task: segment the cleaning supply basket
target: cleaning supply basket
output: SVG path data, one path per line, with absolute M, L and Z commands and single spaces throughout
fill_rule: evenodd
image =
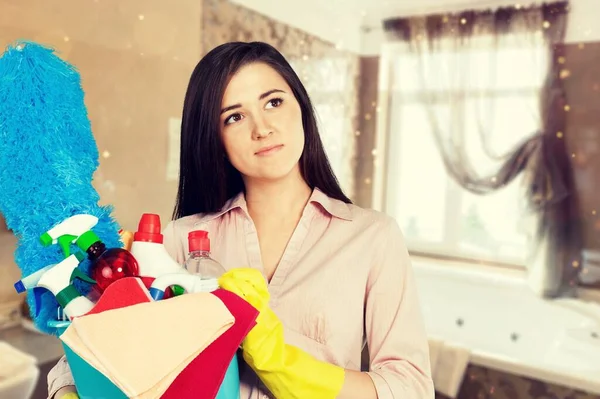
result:
M 109 379 L 74 352 L 68 345 L 62 342 L 66 358 L 71 370 L 78 394 L 81 399 L 127 399 L 127 396 L 114 384 Z M 237 354 L 234 355 L 228 367 L 215 399 L 239 399 L 240 385 Z M 70 321 L 61 321 L 57 320 L 48 322 L 50 328 L 57 330 L 59 337 L 70 325 Z

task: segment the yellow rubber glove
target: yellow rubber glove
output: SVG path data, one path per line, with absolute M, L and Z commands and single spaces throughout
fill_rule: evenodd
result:
M 300 349 L 285 343 L 282 323 L 268 306 L 270 296 L 268 291 L 267 284 L 262 274 L 257 270 L 249 268 L 241 268 L 228 271 L 219 280 L 220 287 L 234 293 L 243 298 L 260 312 L 257 320 L 257 324 L 250 332 L 242 343 L 243 355 L 245 360 L 275 397 L 289 399 L 300 398 L 323 399 L 335 399 L 340 392 L 345 378 L 345 372 L 343 368 L 320 361 Z
M 56 399 L 79 399 L 79 397 L 75 389 L 76 389 L 74 385 L 69 385 L 61 388 L 54 394 L 53 398 Z

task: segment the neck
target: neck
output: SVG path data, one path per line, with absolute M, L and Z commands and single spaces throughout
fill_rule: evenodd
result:
M 245 182 L 245 196 L 249 214 L 254 219 L 267 217 L 280 219 L 299 218 L 312 193 L 312 190 L 300 175 L 298 170 L 298 176 L 289 176 L 283 179 L 276 181 L 257 181 L 249 180 Z

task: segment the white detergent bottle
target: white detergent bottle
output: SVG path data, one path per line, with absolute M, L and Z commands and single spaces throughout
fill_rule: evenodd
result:
M 138 263 L 139 269 L 139 276 L 143 279 L 153 279 L 165 274 L 178 273 L 186 273 L 186 270 L 169 255 L 163 244 L 163 236 L 161 232 L 161 224 L 159 215 L 144 213 L 141 218 L 138 226 L 138 230 L 134 233 L 134 239 L 131 246 L 130 253 L 134 256 Z

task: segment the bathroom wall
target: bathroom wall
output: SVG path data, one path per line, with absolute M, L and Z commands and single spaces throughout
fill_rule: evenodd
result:
M 92 127 L 101 156 L 94 183 L 101 196 L 101 202 L 114 204 L 116 218 L 127 229 L 135 228 L 140 213 L 147 212 L 158 212 L 164 220 L 168 220 L 172 210 L 177 181 L 168 176 L 170 118 L 179 118 L 188 78 L 200 54 L 200 36 L 201 4 L 193 0 L 180 1 L 176 8 L 161 0 L 138 0 L 123 2 L 117 0 L 89 1 L 66 0 L 57 3 L 37 0 L 23 2 L 3 0 L 0 16 L 0 44 L 3 48 L 17 38 L 25 38 L 56 47 L 60 56 L 79 68 Z
M 16 240 L 13 234 L 8 231 L 4 220 L 0 214 L 0 309 L 0 329 L 11 326 L 20 321 L 19 305 L 22 301 L 22 297 L 16 293 L 13 287 L 13 283 L 19 279 L 20 275 L 19 271 L 14 264 L 13 257 Z
M 598 60 L 600 56 L 600 41 L 565 45 L 564 54 L 564 59 L 559 60 L 563 66 L 563 73 L 567 98 L 570 108 L 567 120 L 567 130 L 566 134 L 570 148 L 580 203 L 584 240 L 586 248 L 600 251 L 600 193 L 599 189 L 600 175 L 600 118 L 598 111 L 600 107 L 600 71 L 598 67 Z

